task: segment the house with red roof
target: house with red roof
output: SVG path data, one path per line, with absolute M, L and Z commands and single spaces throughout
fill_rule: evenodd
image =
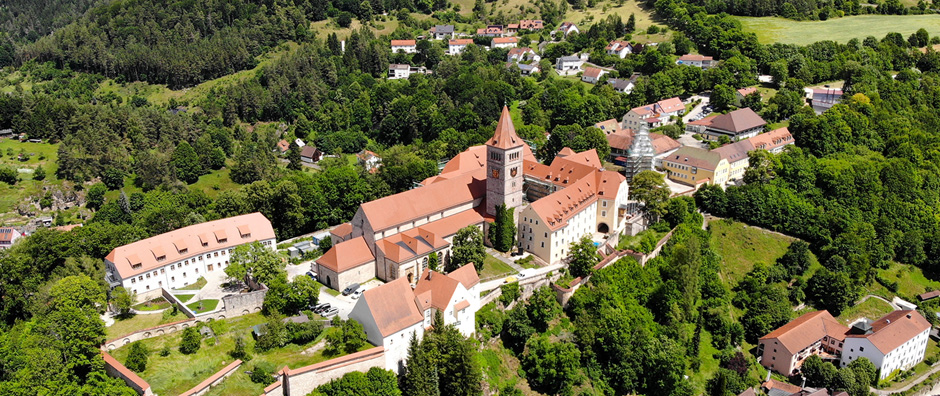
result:
M 848 328 L 840 323 L 827 311 L 822 310 L 805 314 L 760 338 L 758 344 L 757 356 L 760 356 L 760 364 L 769 369 L 788 376 L 798 371 L 805 359 L 812 355 L 820 355 L 823 359 L 838 362 Z
M 878 370 L 880 374 L 879 379 L 884 379 L 898 371 L 908 370 L 923 360 L 926 352 L 931 325 L 917 310 L 896 310 L 873 322 L 865 321 L 859 322 L 852 326 L 845 335 L 845 343 L 842 349 L 841 367 L 845 367 L 853 361 L 863 357 L 868 358 Z
M 229 263 L 229 257 L 234 248 L 249 243 L 258 242 L 271 250 L 276 250 L 276 237 L 270 221 L 260 213 L 252 213 L 189 226 L 114 248 L 105 258 L 106 279 L 111 287 L 122 286 L 130 292 L 136 293 L 139 301 L 145 301 L 152 296 L 159 295 L 161 288 L 179 288 L 196 282 L 199 277 L 214 271 L 222 271 Z
M 603 69 L 596 67 L 585 67 L 585 68 L 582 74 L 581 80 L 588 83 L 592 84 L 596 84 L 600 79 L 607 71 Z
M 689 122 L 686 126 L 686 130 L 693 133 L 697 133 L 710 140 L 718 140 L 721 136 L 725 136 L 734 141 L 746 139 L 756 136 L 762 132 L 767 123 L 755 112 L 749 108 L 743 108 L 725 114 L 706 117 L 700 120 Z
M 622 59 L 633 52 L 633 46 L 629 42 L 621 40 L 614 40 L 609 43 L 605 48 L 606 54 L 617 56 Z
M 496 37 L 491 40 L 491 48 L 515 48 L 518 42 L 518 37 Z
M 448 55 L 459 55 L 465 50 L 468 45 L 473 44 L 473 39 L 450 39 L 448 42 Z
M 475 330 L 475 314 L 479 309 L 479 277 L 472 263 L 463 266 L 446 275 L 426 268 L 412 285 L 404 278 L 400 278 L 375 288 L 366 290 L 356 303 L 349 316 L 361 324 L 370 344 L 385 347 L 386 369 L 398 372 L 407 360 L 408 347 L 412 337 L 422 340 L 425 330 L 431 326 L 434 317 L 439 313 L 446 325 L 453 325 L 465 336 L 472 336 Z
M 741 107 L 743 101 L 745 97 L 751 94 L 758 92 L 757 87 L 744 87 L 746 88 L 737 89 L 735 92 L 735 98 L 734 102 L 735 106 Z
M 717 64 L 711 56 L 707 56 L 692 54 L 688 54 L 679 57 L 675 63 L 681 65 L 686 65 L 700 68 L 705 69 L 711 68 Z
M 0 229 L 0 249 L 6 249 L 11 247 L 16 241 L 22 237 L 22 234 L 17 230 L 11 227 L 4 227 Z
M 623 120 L 623 128 L 638 129 L 643 122 L 652 128 L 671 123 L 670 117 L 679 116 L 685 112 L 685 105 L 677 96 L 650 104 L 633 108 L 624 115 Z
M 416 44 L 416 40 L 391 40 L 391 53 L 417 53 Z

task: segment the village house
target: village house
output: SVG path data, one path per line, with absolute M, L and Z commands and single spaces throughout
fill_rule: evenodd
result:
M 622 59 L 633 52 L 633 47 L 629 42 L 620 40 L 614 40 L 609 43 L 605 48 L 606 53 L 609 55 L 617 56 Z
M 520 71 L 521 75 L 526 76 L 532 75 L 541 71 L 537 63 L 528 64 L 511 62 L 507 62 L 507 67 L 517 67 Z
M 579 33 L 579 30 L 575 24 L 571 22 L 563 22 L 555 31 L 561 33 L 566 37 L 573 33 Z
M 544 22 L 541 20 L 520 20 L 518 26 L 518 30 L 523 30 L 538 31 L 544 29 Z
M 317 148 L 311 145 L 307 145 L 302 148 L 300 156 L 302 162 L 313 163 L 319 162 L 323 158 L 323 153 Z
M 284 141 L 283 139 L 278 142 L 276 146 L 276 150 L 279 155 L 282 155 L 286 153 L 289 149 L 289 144 L 285 139 Z
M 512 48 L 516 47 L 518 41 L 517 37 L 496 37 L 491 40 L 491 48 Z
M 323 264 L 338 272 L 320 278 L 331 288 L 351 281 L 341 272 L 359 268 L 365 262 L 374 263 L 375 277 L 386 282 L 405 277 L 410 284 L 429 266 L 429 255 L 435 252 L 444 266 L 450 261 L 453 236 L 462 228 L 470 226 L 480 227 L 485 236 L 500 204 L 519 209 L 519 245 L 546 263 L 556 263 L 565 258 L 570 242 L 595 232 L 619 233 L 625 226 L 628 185 L 623 175 L 605 170 L 594 149 L 577 154 L 569 149 L 562 150 L 550 165 L 539 164 L 526 143 L 516 134 L 508 109 L 504 107 L 493 137 L 484 145 L 471 147 L 448 162 L 440 174 L 424 180 L 419 187 L 363 204 L 350 222 L 331 231 L 334 253 L 327 252 Z M 357 273 L 349 276 L 368 276 Z
M 451 39 L 448 43 L 448 55 L 458 55 L 462 53 L 468 45 L 473 44 L 473 39 Z
M 662 160 L 662 165 L 669 179 L 676 182 L 697 188 L 705 184 L 712 184 L 722 186 L 726 184 L 729 171 L 729 163 L 717 153 L 691 146 L 683 146 Z
M 563 72 L 575 72 L 579 70 L 584 63 L 584 61 L 581 57 L 572 55 L 573 56 L 564 56 L 557 58 L 556 63 L 556 70 Z
M 422 339 L 426 329 L 431 327 L 435 314 L 440 313 L 445 325 L 454 325 L 464 336 L 471 337 L 475 330 L 475 314 L 480 308 L 479 276 L 471 262 L 446 275 L 426 268 L 412 286 L 406 279 L 400 278 L 378 287 L 366 290 L 356 303 L 349 316 L 361 324 L 370 344 L 385 347 L 386 369 L 398 372 L 404 367 L 411 338 Z
M 507 62 L 530 62 L 537 63 L 541 58 L 535 51 L 530 48 L 526 47 L 515 47 L 510 49 L 507 55 Z
M 745 87 L 747 88 L 742 88 L 735 91 L 734 105 L 741 108 L 744 98 L 748 95 L 753 93 L 758 92 L 756 87 Z
M 864 357 L 871 361 L 880 374 L 879 380 L 884 379 L 899 370 L 908 370 L 923 360 L 927 346 L 931 325 L 917 310 L 896 310 L 873 322 L 862 321 L 852 326 L 844 336 L 844 347 L 842 348 L 841 367 L 845 367 L 853 361 L 859 358 Z
M 388 79 L 405 79 L 409 78 L 412 74 L 430 74 L 426 67 L 422 66 L 412 66 L 405 64 L 390 64 L 389 67 Z
M 408 53 L 412 54 L 417 52 L 415 40 L 391 40 L 391 53 Z
M 503 25 L 489 25 L 484 28 L 477 29 L 476 34 L 477 36 L 490 37 L 503 37 L 505 33 Z
M 809 98 L 809 102 L 816 114 L 822 114 L 836 104 L 840 103 L 843 95 L 842 89 L 836 88 L 812 89 L 807 88 Z
M 455 37 L 455 29 L 454 25 L 437 25 L 432 27 L 429 32 L 431 37 L 435 40 L 451 39 Z
M 596 84 L 600 79 L 608 71 L 595 67 L 585 67 L 585 68 L 582 74 L 581 80 L 588 83 L 592 84 Z
M 670 117 L 679 116 L 685 111 L 685 106 L 677 96 L 659 101 L 655 103 L 637 107 L 632 109 L 625 114 L 623 118 L 623 128 L 638 129 L 642 123 L 646 123 L 651 128 L 671 123 Z
M 357 154 L 358 161 L 365 169 L 371 173 L 373 173 L 381 166 L 382 158 L 374 152 L 368 150 L 364 150 Z
M 711 140 L 718 140 L 721 136 L 725 136 L 734 141 L 750 138 L 757 135 L 762 132 L 766 123 L 759 115 L 749 108 L 743 108 L 726 114 L 710 116 L 696 121 L 689 122 L 686 126 L 686 130 L 690 132 L 700 134 L 705 138 Z
M 17 230 L 11 227 L 4 227 L 0 229 L 0 249 L 6 249 L 11 247 L 16 241 L 22 237 L 22 234 Z
M 615 91 L 628 94 L 632 91 L 635 86 L 636 74 L 629 79 L 613 78 L 609 78 L 606 83 L 610 84 Z
M 679 57 L 676 62 L 676 64 L 681 65 L 685 65 L 707 69 L 713 67 L 716 63 L 711 56 L 695 55 L 691 54 L 687 54 Z
M 105 257 L 106 280 L 112 288 L 121 286 L 138 296 L 138 301 L 145 301 L 162 288 L 178 288 L 196 282 L 199 277 L 213 271 L 222 270 L 229 264 L 229 256 L 236 247 L 247 243 L 258 242 L 271 250 L 276 250 L 276 238 L 271 222 L 260 213 L 252 213 L 189 226 L 115 248 Z
M 849 329 L 840 323 L 826 310 L 807 313 L 764 336 L 759 339 L 757 354 L 761 365 L 786 376 L 792 375 L 797 372 L 807 357 L 815 354 L 826 360 L 838 363 L 839 355 L 843 349 L 845 334 Z

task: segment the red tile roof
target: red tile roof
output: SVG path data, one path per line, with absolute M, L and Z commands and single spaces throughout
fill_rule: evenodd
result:
M 338 273 L 344 272 L 375 260 L 372 252 L 362 236 L 360 236 L 337 244 L 316 260 L 316 263 Z
M 524 143 L 520 137 L 516 134 L 515 130 L 508 107 L 504 106 L 493 137 L 486 142 L 487 145 L 503 149 L 507 149 L 524 145 Z
M 336 235 L 340 237 L 344 237 L 349 235 L 352 233 L 353 229 L 352 225 L 348 222 L 339 225 L 330 231 L 332 235 Z
M 417 41 L 413 40 L 391 40 L 391 46 L 415 46 Z
M 15 236 L 19 238 L 19 232 L 12 228 L 8 227 L 3 227 L 5 228 L 0 228 L 0 242 L 9 242 L 13 240 Z
M 449 45 L 465 45 L 472 44 L 474 40 L 470 39 L 452 39 L 450 40 L 449 41 Z
M 867 338 L 877 348 L 883 353 L 887 354 L 919 334 L 930 329 L 931 325 L 921 314 L 913 310 L 898 310 L 888 314 L 871 324 L 872 329 L 872 333 L 868 334 L 847 334 L 845 338 Z
M 838 339 L 844 339 L 845 333 L 850 329 L 837 321 L 828 311 L 822 310 L 808 313 L 807 313 L 788 323 L 760 338 L 762 340 L 777 339 L 790 353 L 795 353 L 818 341 L 826 336 L 832 337 Z
M 286 152 L 289 148 L 289 144 L 287 141 L 282 139 L 277 144 L 277 146 L 280 152 Z
M 791 133 L 789 132 L 787 127 L 783 127 L 778 129 L 757 135 L 746 140 L 751 142 L 753 149 L 771 150 L 789 144 L 793 144 L 794 140 Z
M 453 178 L 436 181 L 434 183 L 362 204 L 360 208 L 368 219 L 375 232 L 379 232 L 392 227 L 469 203 L 485 195 L 486 184 L 484 170 L 480 169 L 461 174 Z
M 751 129 L 766 125 L 766 122 L 759 115 L 749 108 L 743 108 L 726 114 L 717 116 L 711 120 L 709 127 L 734 133 L 739 133 Z
M 361 298 L 365 301 L 374 320 L 383 338 L 420 323 L 424 320 L 424 316 L 418 309 L 414 292 L 408 282 L 407 278 L 402 277 L 381 286 L 367 290 L 363 294 Z
M 752 93 L 757 92 L 757 88 L 755 87 L 745 87 L 747 88 L 738 89 L 737 92 L 742 96 L 746 96 Z
M 518 41 L 517 37 L 497 37 L 492 39 L 492 44 L 500 44 L 517 43 Z
M 274 231 L 269 220 L 260 213 L 251 213 L 189 226 L 115 248 L 106 257 L 115 267 L 122 278 L 126 278 L 151 271 L 176 262 L 200 255 L 206 252 L 235 247 L 246 243 L 276 238 Z M 250 236 L 243 238 L 237 230 L 237 226 L 249 226 L 252 231 Z M 184 241 L 188 248 L 184 253 L 178 250 L 174 242 Z M 227 237 L 226 230 L 230 231 L 232 237 Z M 163 255 L 163 260 L 156 260 Z
M 604 70 L 600 69 L 601 68 L 589 67 L 585 67 L 585 69 L 582 75 L 585 76 L 594 78 L 598 78 L 603 74 Z
M 688 54 L 682 56 L 678 58 L 678 60 L 683 61 L 709 61 L 713 60 L 713 57 L 693 54 Z
M 414 289 L 415 295 L 421 296 L 430 293 L 430 305 L 440 311 L 445 311 L 457 288 L 460 283 L 456 280 L 438 272 L 425 269 L 420 276 Z
M 469 290 L 480 282 L 480 279 L 475 267 L 471 262 L 447 274 L 447 276 L 456 280 L 462 284 Z
M 585 177 L 573 182 L 570 186 L 546 196 L 530 204 L 532 208 L 550 230 L 555 231 L 566 226 L 569 219 L 597 200 L 597 186 L 594 178 Z
M 940 297 L 940 290 L 934 290 L 936 291 L 932 291 L 924 293 L 918 296 L 921 301 L 923 301 L 931 299 L 938 297 Z
M 801 391 L 801 387 L 799 386 L 783 382 L 771 379 L 761 384 L 762 388 L 769 390 L 773 389 L 777 389 L 791 394 L 796 393 Z

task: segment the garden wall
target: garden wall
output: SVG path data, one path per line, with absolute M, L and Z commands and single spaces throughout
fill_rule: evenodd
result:
M 122 364 L 105 351 L 101 351 L 105 364 L 105 370 L 108 375 L 112 377 L 122 379 L 126 384 L 137 392 L 140 396 L 154 396 L 150 384 L 148 383 L 132 371 L 128 369 Z
M 373 348 L 308 366 L 292 370 L 285 366 L 278 374 L 278 381 L 265 388 L 264 396 L 304 396 L 312 392 L 316 387 L 337 379 L 350 372 L 365 372 L 374 367 L 385 368 L 385 351 L 383 346 Z
M 208 392 L 210 388 L 218 384 L 223 380 L 232 374 L 240 367 L 243 362 L 237 359 L 221 370 L 200 383 L 195 387 L 181 394 L 181 396 L 199 396 Z

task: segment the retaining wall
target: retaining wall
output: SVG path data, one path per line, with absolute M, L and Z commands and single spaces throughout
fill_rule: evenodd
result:
M 200 383 L 195 387 L 181 394 L 180 396 L 199 396 L 208 392 L 210 388 L 218 384 L 223 380 L 235 372 L 243 363 L 241 360 L 236 359 L 235 361 L 231 363 L 221 370 Z
M 350 372 L 365 372 L 374 367 L 385 368 L 385 348 L 380 346 L 366 350 L 293 370 L 285 366 L 278 374 L 278 380 L 264 389 L 264 396 L 304 396 L 312 392 L 316 387 L 337 379 Z
M 130 387 L 136 391 L 139 395 L 146 396 L 154 396 L 150 384 L 144 380 L 135 373 L 127 368 L 105 351 L 101 351 L 104 360 L 106 373 L 112 377 L 121 379 Z

